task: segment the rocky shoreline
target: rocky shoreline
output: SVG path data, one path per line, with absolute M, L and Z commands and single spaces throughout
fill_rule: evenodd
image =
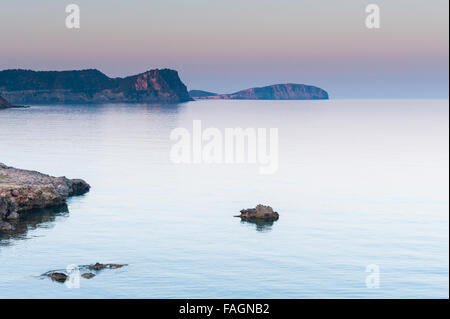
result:
M 65 177 L 54 177 L 34 171 L 24 170 L 13 168 L 0 163 L 0 231 L 9 231 L 15 229 L 8 221 L 20 218 L 20 212 L 57 206 L 65 204 L 68 197 L 84 194 L 89 191 L 90 185 L 81 179 L 69 179 Z

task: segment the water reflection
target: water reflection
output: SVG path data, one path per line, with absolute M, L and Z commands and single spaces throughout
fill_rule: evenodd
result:
M 250 226 L 254 225 L 256 226 L 256 230 L 260 232 L 270 232 L 275 221 L 269 221 L 261 219 L 253 219 L 255 220 L 251 220 L 245 221 L 247 220 L 241 220 L 241 224 L 246 224 L 244 225 Z
M 137 103 L 132 105 L 135 107 L 146 111 L 151 114 L 160 113 L 164 113 L 162 114 L 169 113 L 178 113 L 181 109 L 185 107 L 184 103 L 165 104 L 151 103 Z M 126 104 L 126 107 L 128 108 L 131 106 L 128 104 Z
M 14 230 L 2 232 L 0 232 L 0 246 L 6 246 L 11 244 L 13 240 L 23 240 L 30 237 L 27 237 L 28 231 L 33 230 L 39 228 L 49 228 L 53 227 L 53 223 L 58 216 L 67 217 L 69 213 L 67 205 L 63 205 L 49 208 L 32 210 L 28 212 L 21 212 L 19 219 L 15 220 L 7 221 L 14 226 Z

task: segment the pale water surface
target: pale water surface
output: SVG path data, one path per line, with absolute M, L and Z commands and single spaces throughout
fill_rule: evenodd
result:
M 202 101 L 170 106 L 142 105 L 34 106 L 28 109 L 13 109 L 0 111 L 0 162 L 13 166 L 86 180 L 93 186 L 90 193 L 69 200 L 68 207 L 47 210 L 25 215 L 16 233 L 2 236 L 0 240 L 0 298 L 79 298 L 127 297 L 131 298 L 196 297 L 269 298 L 363 298 L 378 297 L 397 298 L 428 297 L 449 298 L 449 145 L 448 100 L 332 100 L 328 101 Z M 191 128 L 195 119 L 201 119 L 205 127 L 279 127 L 280 161 L 278 173 L 272 175 L 259 175 L 257 165 L 179 165 L 169 162 L 170 132 L 177 127 Z M 64 268 L 71 264 L 89 264 L 98 261 L 130 264 L 127 268 L 104 271 L 91 280 L 82 279 L 80 289 L 69 289 L 63 284 L 40 279 L 38 275 L 48 270 Z M 271 204 L 282 216 L 272 225 L 253 225 L 232 217 L 241 210 L 259 203 Z M 366 266 L 371 264 L 380 266 L 380 288 L 366 288 Z

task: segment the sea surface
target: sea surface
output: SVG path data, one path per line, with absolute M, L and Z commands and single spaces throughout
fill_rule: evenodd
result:
M 41 171 L 52 175 L 86 179 L 93 187 L 87 195 L 69 199 L 67 206 L 25 213 L 16 232 L 0 235 L 0 298 L 376 298 L 449 298 L 449 100 L 341 100 L 319 101 L 211 101 L 206 100 L 175 105 L 112 104 L 104 105 L 44 105 L 0 111 L 0 162 L 16 167 Z M 272 175 L 260 175 L 259 164 L 177 164 L 170 161 L 170 151 L 175 142 L 170 139 L 171 130 L 182 127 L 192 131 L 193 120 L 201 120 L 203 128 L 279 128 L 278 170 Z M 81 279 L 78 289 L 38 276 L 46 271 L 96 262 L 129 264 L 122 269 L 104 270 L 91 279 Z M 243 208 L 253 207 L 258 203 L 270 205 L 280 213 L 280 219 L 272 224 L 252 224 L 234 217 Z

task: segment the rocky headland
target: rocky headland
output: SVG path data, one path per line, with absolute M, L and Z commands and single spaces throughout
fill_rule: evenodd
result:
M 177 71 L 168 69 L 157 69 L 124 78 L 110 78 L 96 69 L 73 71 L 37 71 L 16 69 L 0 71 L 0 94 L 12 104 L 28 104 L 57 103 L 61 104 L 80 103 L 178 103 L 192 100 L 186 87 L 180 79 Z
M 278 84 L 264 87 L 252 88 L 229 94 L 217 94 L 205 91 L 197 90 L 193 90 L 189 92 L 192 98 L 197 99 L 220 99 L 253 100 L 316 100 L 329 99 L 328 93 L 323 89 L 313 86 L 301 84 L 294 84 L 290 83 L 288 84 Z
M 35 209 L 64 205 L 68 197 L 72 196 L 81 195 L 89 191 L 90 187 L 84 180 L 78 179 L 69 179 L 65 177 L 54 177 L 34 171 L 23 170 L 10 167 L 0 163 L 0 231 L 8 231 L 14 228 L 8 221 L 18 219 L 21 212 L 29 211 Z

